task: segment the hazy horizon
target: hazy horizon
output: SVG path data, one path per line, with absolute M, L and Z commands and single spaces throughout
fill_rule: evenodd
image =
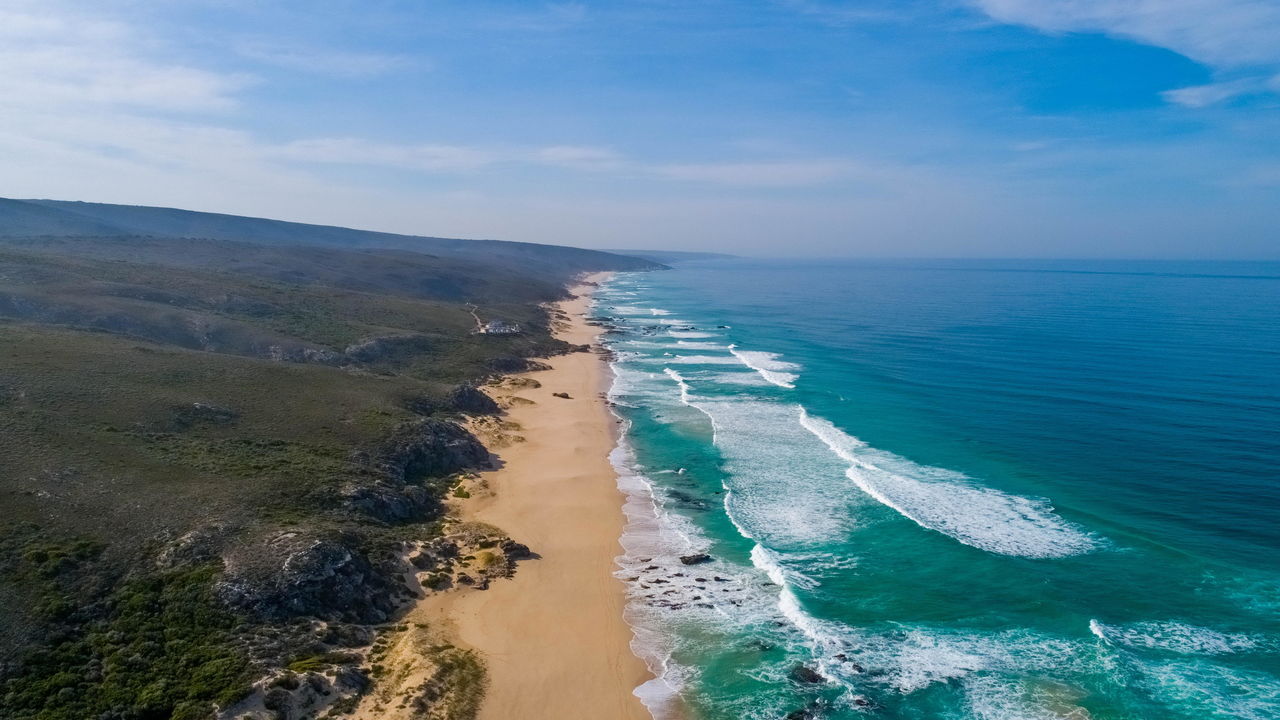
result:
M 1280 259 L 1280 4 L 1247 0 L 1074 0 L 940 0 L 936 2 L 662 2 L 284 3 L 266 7 L 238 0 L 169 4 L 14 0 L 0 11 L 0 196 L 163 206 L 429 236 L 502 239 L 609 249 L 721 252 L 758 257 Z

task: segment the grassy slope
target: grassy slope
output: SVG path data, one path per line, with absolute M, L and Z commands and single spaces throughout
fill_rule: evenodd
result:
M 128 234 L 247 241 L 265 245 L 396 249 L 478 261 L 490 266 L 501 266 L 517 270 L 525 276 L 535 274 L 563 280 L 565 274 L 598 269 L 639 270 L 660 267 L 651 261 L 584 249 L 527 243 L 414 236 L 166 208 L 46 200 L 0 201 L 0 235 L 94 235 L 93 227 L 110 226 L 116 235 Z M 72 228 L 83 225 L 84 231 L 34 230 L 36 209 L 57 212 L 46 219 L 52 227 Z M 6 230 L 11 221 L 19 231 Z
M 230 550 L 284 530 L 341 540 L 372 559 L 386 555 L 399 539 L 427 537 L 436 530 L 430 515 L 392 524 L 360 515 L 341 503 L 344 486 L 378 479 L 354 459 L 375 451 L 394 432 L 436 407 L 456 384 L 493 373 L 495 362 L 562 351 L 537 303 L 563 293 L 548 272 L 517 273 L 508 264 L 401 252 L 265 247 L 236 242 L 138 238 L 85 237 L 0 241 L 0 542 L 0 717 L 78 720 L 85 718 L 200 718 L 244 693 L 247 682 L 294 657 L 332 649 L 223 605 L 212 593 L 223 567 L 216 556 L 176 565 L 156 564 L 175 539 L 200 528 L 226 528 Z M 463 301 L 476 303 L 482 316 L 522 322 L 524 335 L 496 337 L 471 335 L 474 321 Z M 370 356 L 346 350 L 378 336 L 413 340 Z M 280 361 L 280 349 L 308 349 L 324 360 Z M 413 480 L 439 496 L 447 487 L 423 477 Z

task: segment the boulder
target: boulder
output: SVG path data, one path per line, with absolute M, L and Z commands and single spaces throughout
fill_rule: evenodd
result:
M 789 670 L 788 677 L 793 681 L 802 684 L 821 684 L 826 682 L 826 678 L 813 669 L 803 664 L 798 663 Z
M 695 553 L 697 554 L 686 555 L 679 558 L 684 565 L 695 565 L 710 562 L 714 559 L 711 556 L 705 553 Z

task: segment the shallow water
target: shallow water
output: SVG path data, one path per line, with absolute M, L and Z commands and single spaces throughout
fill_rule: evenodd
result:
M 1274 463 L 1280 452 L 1280 266 L 1273 264 L 998 262 L 760 262 L 737 260 L 686 265 L 669 272 L 620 275 L 597 294 L 595 312 L 619 330 L 605 337 L 617 354 L 612 400 L 627 430 L 613 461 L 623 472 L 629 524 L 619 576 L 628 580 L 638 648 L 663 674 L 640 692 L 659 716 L 677 695 L 695 718 L 778 718 L 801 708 L 827 718 L 1280 718 L 1280 488 Z M 794 669 L 814 668 L 827 682 L 801 683 Z M 685 566 L 679 556 L 710 553 L 710 563 Z

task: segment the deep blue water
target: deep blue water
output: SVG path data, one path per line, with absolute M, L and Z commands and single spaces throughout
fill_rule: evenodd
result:
M 596 313 L 616 330 L 606 337 L 618 355 L 614 401 L 629 430 L 619 459 L 631 497 L 626 576 L 633 590 L 631 618 L 652 661 L 666 661 L 665 679 L 643 690 L 653 703 L 678 702 L 695 718 L 777 718 L 801 709 L 816 718 L 1280 718 L 1280 388 L 1280 263 L 1045 262 L 1011 261 L 814 262 L 725 260 L 682 265 L 669 272 L 621 275 L 600 291 Z M 713 562 L 684 567 L 676 556 L 706 551 Z M 799 666 L 815 669 L 826 682 L 804 682 Z

